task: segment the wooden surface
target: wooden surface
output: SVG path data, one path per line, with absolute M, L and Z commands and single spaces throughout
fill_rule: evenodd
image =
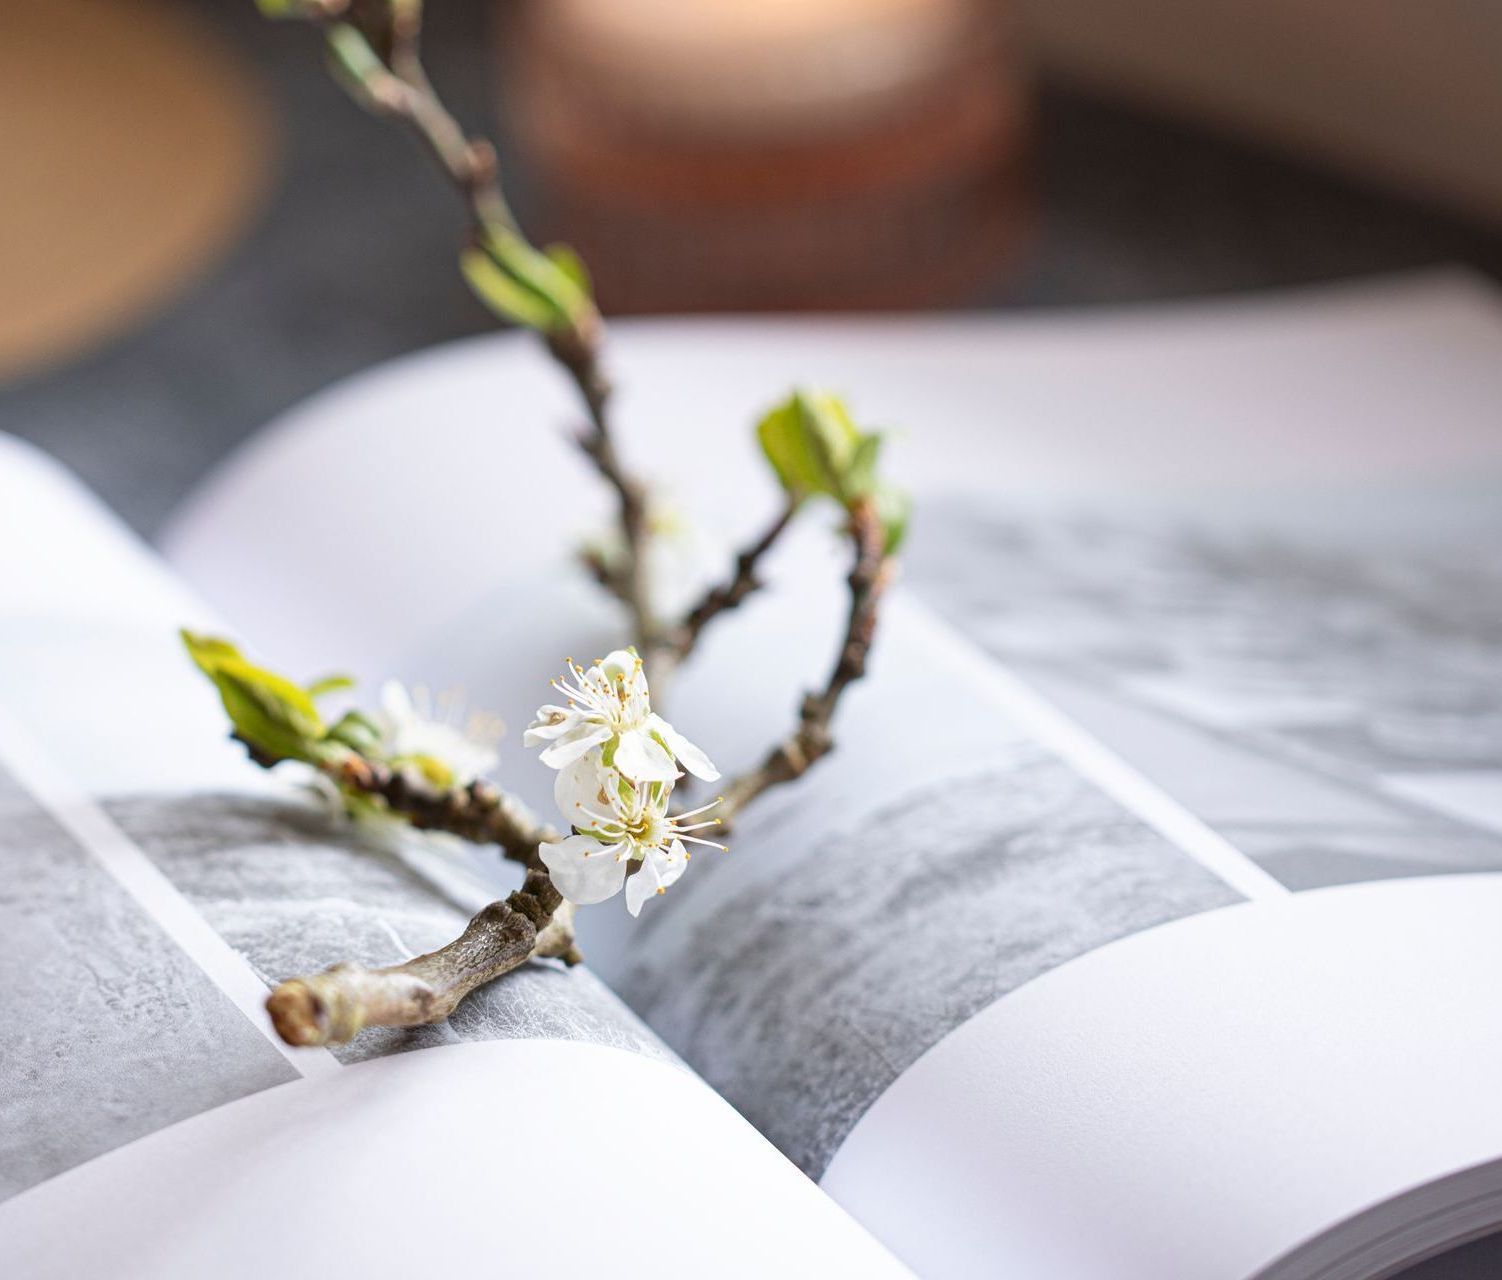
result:
M 1502 216 L 1502 8 L 1473 0 L 1433 0 L 1418 6 L 1402 0 L 1267 0 L 1141 0 L 1129 6 L 1092 0 L 1017 0 L 1035 44 L 1049 63 L 1103 89 L 1121 91 L 1217 122 L 1228 129 L 1308 155 L 1403 191 L 1419 192 L 1501 228 Z
M 129 325 L 179 289 L 236 238 L 265 190 L 269 157 L 268 108 L 258 97 L 249 73 L 185 8 L 148 0 L 0 0 L 0 165 L 5 194 L 0 203 L 0 377 L 28 371 L 82 351 Z

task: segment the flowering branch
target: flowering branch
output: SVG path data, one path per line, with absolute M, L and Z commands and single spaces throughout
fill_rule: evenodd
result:
M 850 600 L 847 621 L 836 662 L 823 689 L 804 697 L 795 729 L 788 738 L 773 748 L 759 766 L 729 783 L 718 811 L 727 829 L 747 804 L 771 787 L 797 778 L 833 748 L 831 723 L 841 697 L 850 685 L 863 677 L 875 633 L 881 596 L 890 577 L 892 558 L 888 550 L 888 536 L 874 500 L 865 497 L 850 506 L 850 534 L 854 548 L 853 563 L 847 579 Z
M 568 705 L 543 705 L 525 737 L 559 773 L 553 794 L 572 832 L 563 836 L 475 772 L 496 762 L 489 739 L 495 723 L 472 715 L 465 726 L 427 716 L 427 699 L 388 683 L 376 715 L 351 709 L 330 725 L 316 700 L 352 684 L 339 676 L 303 685 L 252 663 L 227 640 L 184 631 L 181 636 L 192 660 L 214 685 L 232 725 L 232 734 L 264 769 L 288 763 L 309 766 L 334 786 L 348 811 L 400 817 L 419 829 L 444 831 L 474 842 L 492 844 L 528 868 L 521 889 L 482 910 L 454 943 L 399 965 L 373 970 L 346 964 L 279 984 L 266 1005 L 278 1031 L 291 1045 L 343 1043 L 367 1025 L 416 1026 L 443 1018 L 472 990 L 535 957 L 580 962 L 573 929 L 575 906 L 603 901 L 624 889 L 631 914 L 678 879 L 690 859 L 687 845 L 725 847 L 698 834 L 719 820 L 691 821 L 714 804 L 684 814 L 670 812 L 674 785 L 685 770 L 711 782 L 720 776 L 708 756 L 653 710 L 643 662 L 632 650 L 618 650 L 586 670 L 570 662 L 568 677 L 553 683 Z
M 293 761 L 312 768 L 335 789 L 350 813 L 376 813 L 497 848 L 527 869 L 522 887 L 479 912 L 451 944 L 398 965 L 374 970 L 346 964 L 281 983 L 267 1001 L 278 1032 L 292 1045 L 346 1042 L 365 1027 L 418 1025 L 441 1020 L 472 990 L 535 957 L 578 962 L 573 910 L 623 893 L 632 915 L 685 874 L 693 847 L 725 848 L 702 833 L 730 821 L 764 790 L 800 776 L 833 747 L 831 724 L 844 691 L 863 676 L 893 555 L 906 529 L 906 501 L 876 476 L 881 435 L 859 430 L 840 400 L 798 392 L 766 414 L 756 428 L 760 444 L 785 493 L 785 505 L 761 536 L 738 554 L 732 573 L 675 621 L 659 617 L 652 604 L 646 552 L 651 533 L 647 489 L 621 462 L 609 412 L 611 388 L 600 361 L 603 327 L 582 262 L 563 245 L 537 250 L 522 234 L 501 190 L 494 146 L 465 132 L 434 91 L 419 58 L 423 0 L 256 0 L 268 15 L 304 19 L 322 30 L 336 74 L 367 109 L 406 124 L 427 147 L 464 202 L 472 225 L 459 265 L 472 289 L 498 316 L 535 331 L 578 390 L 588 419 L 576 442 L 617 497 L 622 544 L 619 556 L 586 555 L 586 565 L 629 611 L 637 643 L 553 682 L 564 704 L 541 706 L 524 739 L 557 774 L 553 793 L 567 829 L 557 831 L 481 776 L 497 760 L 486 735 L 426 716 L 402 687 L 388 684 L 376 716 L 353 710 L 327 725 L 315 700 L 350 683 L 337 677 L 303 686 L 250 663 L 228 641 L 183 633 L 190 656 L 218 690 L 236 736 L 263 768 Z M 673 789 L 686 772 L 711 782 L 720 776 L 707 756 L 652 709 L 648 685 L 690 654 L 707 626 L 761 588 L 761 562 L 809 500 L 831 500 L 843 513 L 854 549 L 845 635 L 825 687 L 804 697 L 793 732 L 718 800 L 685 813 L 673 809 Z
M 292 1045 L 318 1045 L 345 1042 L 366 1025 L 415 1026 L 444 1018 L 469 991 L 534 957 L 557 957 L 572 965 L 582 959 L 573 939 L 573 904 L 565 903 L 544 865 L 543 852 L 562 837 L 516 800 L 476 774 L 496 760 L 489 740 L 498 730 L 494 724 L 473 716 L 464 728 L 428 717 L 401 686 L 387 685 L 377 715 L 351 710 L 330 726 L 321 715 L 316 699 L 351 685 L 345 678 L 324 679 L 306 687 L 251 663 L 228 641 L 183 631 L 182 638 L 191 658 L 216 687 L 236 737 L 256 763 L 267 769 L 286 763 L 308 765 L 333 784 L 348 810 L 399 816 L 418 829 L 446 832 L 475 843 L 493 844 L 528 869 L 521 888 L 478 913 L 458 939 L 437 951 L 382 970 L 343 965 L 280 984 L 266 1004 L 278 1031 Z

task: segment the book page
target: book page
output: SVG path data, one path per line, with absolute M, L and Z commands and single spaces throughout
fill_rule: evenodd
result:
M 1417 1229 L 1411 1198 L 1426 1186 L 1497 1158 L 1502 1131 L 1482 1121 L 1502 1045 L 1489 1010 L 1501 945 L 1494 924 L 1502 877 L 1463 875 L 1299 896 L 1156 781 L 915 601 L 924 553 L 915 542 L 909 589 L 890 600 L 871 670 L 843 708 L 837 752 L 798 783 L 769 794 L 732 835 L 730 854 L 700 853 L 685 877 L 634 922 L 613 903 L 584 913 L 582 935 L 592 963 L 699 1072 L 923 1275 L 974 1275 L 978 1258 L 1062 1277 L 1256 1274 L 1348 1219 L 1386 1204 L 1343 1249 L 1361 1250 L 1398 1226 L 1417 1233 L 1417 1252 L 1489 1224 L 1486 1182 L 1456 1181 L 1454 1195 L 1480 1217 Z M 802 569 L 838 582 L 839 559 L 814 539 L 790 545 L 771 594 L 713 638 L 676 690 L 683 716 L 729 774 L 755 758 L 794 700 L 762 653 L 786 652 L 803 688 L 833 641 L 837 609 Z M 488 647 L 473 667 L 444 670 L 499 699 L 503 677 Z M 501 603 L 471 628 L 506 647 Z M 1419 1252 L 1376 1254 L 1384 1266 Z
M 1472 872 L 1490 866 L 1486 833 L 1445 827 L 1434 803 L 1412 829 L 1421 848 L 1336 838 L 1303 868 L 1325 867 L 1323 895 L 1291 895 L 1286 857 L 1311 831 L 1378 830 L 1368 795 L 1331 800 L 1330 779 L 1313 769 L 1284 832 L 1272 791 L 1248 791 L 1249 814 L 1234 809 L 1240 783 L 1214 756 L 1146 752 L 1114 734 L 1122 713 L 1087 715 L 1099 679 L 1071 700 L 999 649 L 944 586 L 946 565 L 985 601 L 987 523 L 998 509 L 1068 543 L 1071 513 L 1106 498 L 1115 519 L 1148 515 L 1175 492 L 1230 506 L 1239 492 L 1324 494 L 1442 477 L 1502 461 L 1492 408 L 1502 390 L 1502 318 L 1484 292 L 1444 280 L 1107 319 L 924 325 L 646 326 L 624 336 L 629 436 L 698 515 L 749 531 L 768 504 L 744 427 L 781 379 L 857 388 L 856 405 L 912 424 L 893 449 L 920 495 L 908 591 L 889 605 L 871 674 L 842 705 L 837 754 L 746 817 L 726 858 L 708 854 L 634 929 L 623 912 L 586 912 L 584 939 L 594 966 L 697 1068 L 923 1274 L 972 1274 L 978 1257 L 1057 1275 L 1254 1274 L 1350 1220 L 1496 1156 L 1502 1136 L 1461 1119 L 1484 1105 L 1479 1083 L 1499 1060 L 1483 982 L 1496 939 L 1484 932 L 1489 879 L 1344 887 L 1331 858 Z M 321 584 L 350 645 L 380 634 L 389 667 L 452 682 L 509 716 L 527 715 L 563 653 L 601 651 L 620 638 L 620 621 L 568 569 L 568 546 L 602 509 L 551 429 L 560 390 L 499 342 L 471 344 L 351 386 L 223 476 L 178 527 L 171 545 L 207 583 L 236 527 L 294 469 L 314 473 L 348 457 L 363 500 L 448 453 L 472 464 L 432 520 L 391 531 L 382 564 L 391 599 Z M 776 587 L 716 634 L 674 691 L 673 718 L 732 774 L 786 727 L 799 692 L 821 677 L 838 629 L 840 556 L 814 532 L 772 567 Z M 1411 1119 L 1385 1160 L 1346 1160 L 1396 1107 Z M 505 782 L 541 805 L 550 779 L 525 752 L 507 751 Z M 480 489 L 494 478 L 557 463 L 560 485 L 514 486 L 482 512 Z M 1410 1065 L 1461 1058 L 1478 1069 L 1438 1091 Z M 426 628 L 399 607 L 406 585 L 449 610 Z M 484 549 L 436 570 L 411 544 Z M 493 383 L 513 391 L 500 428 L 475 393 Z M 288 622 L 288 642 L 314 652 L 330 634 Z M 1251 1204 L 1217 1181 L 1287 1190 Z M 1393 952 L 1393 922 L 1411 919 L 1416 950 Z M 1040 1169 L 1047 1209 L 1015 1189 Z M 419 439 L 402 420 L 446 405 Z M 1317 1070 L 1292 1050 L 1320 1032 Z M 684 396 L 716 421 L 682 418 Z M 266 597 L 240 593 L 248 619 Z M 276 548 L 255 557 L 271 580 Z M 380 451 L 353 447 L 380 430 Z
M 589 941 L 602 975 L 706 1078 L 812 1176 L 820 1176 L 856 1121 L 921 1054 L 981 1010 L 1048 970 L 1113 940 L 1192 914 L 1244 901 L 1257 872 L 1185 851 L 1049 742 L 973 657 L 954 651 L 920 606 L 898 594 L 887 605 L 880 641 L 866 678 L 842 707 L 835 752 L 797 783 L 771 792 L 737 824 L 727 856 L 705 850 L 670 896 L 618 938 Z M 678 692 L 681 707 L 715 732 L 729 775 L 759 758 L 770 727 L 735 713 L 743 699 L 788 714 L 797 692 L 755 655 L 777 645 L 829 653 L 834 641 L 811 645 L 801 624 L 838 574 L 831 563 L 826 581 L 784 590 L 710 643 Z
M 1327 493 L 1319 502 L 1284 493 L 1142 510 L 1035 511 L 960 500 L 933 509 L 908 555 L 908 584 L 1016 679 L 1266 878 L 1242 908 L 1177 923 L 1103 949 L 997 1003 L 936 1047 L 868 1112 L 824 1182 L 839 1199 L 884 1223 L 887 1241 L 925 1271 L 959 1274 L 995 1231 L 1049 1274 L 1068 1276 L 1185 1274 L 1368 1275 L 1498 1224 L 1502 1133 L 1487 1095 L 1502 1052 L 1493 1005 L 1502 881 L 1502 742 L 1496 689 L 1502 672 L 1502 517 L 1493 497 L 1502 469 L 1446 485 Z M 877 1170 L 912 1157 L 923 1191 L 898 1206 Z M 966 1235 L 934 1240 L 927 1216 L 967 1202 Z M 1143 1230 L 1163 1208 L 1170 1169 L 1180 1185 L 1171 1219 L 1196 1229 Z M 983 1170 L 1009 1210 L 978 1217 Z M 946 1137 L 972 1153 L 959 1167 L 930 1155 Z M 1093 1224 L 1087 1236 L 1067 1231 L 1076 1216 Z
M 1321 499 L 1282 494 L 1206 510 L 1187 505 L 1149 515 L 1103 507 L 1030 515 L 972 501 L 935 510 L 910 558 L 910 581 L 947 619 L 1146 773 L 1291 889 L 1408 875 L 1502 868 L 1502 516 L 1501 465 L 1446 487 L 1326 493 Z
M 365 839 L 279 776 L 262 776 L 226 738 L 223 710 L 182 653 L 175 627 L 215 622 L 129 534 L 57 468 L 27 447 L 0 439 L 0 541 L 35 554 L 7 556 L 0 568 L 0 835 L 11 873 L 0 906 L 7 1007 L 0 1042 L 10 1081 L 0 1101 L 0 1230 L 9 1264 L 30 1277 L 69 1277 L 120 1268 L 145 1276 L 311 1274 L 389 1268 L 392 1258 L 458 1269 L 503 1249 L 507 1267 L 534 1272 L 554 1265 L 562 1244 L 585 1270 L 640 1275 L 662 1267 L 762 1275 L 775 1262 L 812 1275 L 843 1265 L 900 1275 L 901 1268 L 703 1084 L 590 972 L 539 962 L 486 989 L 443 1025 L 374 1033 L 334 1050 L 291 1050 L 274 1035 L 262 1007 L 270 983 L 344 959 L 387 965 L 452 939 L 474 909 L 501 891 L 478 851 L 427 841 Z M 674 1190 L 674 1225 L 646 1253 L 632 1248 L 653 1208 L 620 1188 L 642 1181 Z M 592 1230 L 576 1240 L 580 1213 Z
M 718 556 L 759 533 L 778 499 L 750 428 L 793 385 L 827 388 L 847 396 L 859 420 L 890 428 L 888 469 L 917 494 L 962 492 L 995 500 L 1154 497 L 1179 492 L 1226 493 L 1254 483 L 1313 489 L 1403 473 L 1447 472 L 1496 457 L 1495 405 L 1502 394 L 1502 311 L 1491 286 L 1461 272 L 1440 271 L 1247 298 L 981 318 L 629 320 L 612 326 L 610 353 L 621 451 Z M 331 387 L 272 423 L 212 474 L 169 521 L 161 540 L 166 556 L 200 596 L 295 667 L 356 666 L 357 674 L 378 676 L 519 574 L 553 568 L 580 540 L 608 528 L 612 498 L 570 440 L 580 415 L 567 384 L 527 334 L 507 333 L 461 341 L 384 364 Z

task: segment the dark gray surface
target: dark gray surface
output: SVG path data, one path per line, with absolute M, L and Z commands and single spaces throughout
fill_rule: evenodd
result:
M 1502 1236 L 1494 1234 L 1447 1252 L 1406 1270 L 1390 1280 L 1495 1280 L 1502 1275 Z
M 628 1000 L 696 1070 L 811 1177 L 819 1178 L 855 1123 L 900 1074 L 949 1032 L 1030 979 L 1114 940 L 1181 917 L 1239 902 L 1239 895 L 1053 756 L 1029 742 L 977 777 L 928 785 L 888 801 L 831 839 L 811 839 L 797 823 L 781 825 L 777 839 L 800 848 L 796 873 L 747 885 L 672 939 L 650 935 L 617 985 Z
M 202 471 L 268 418 L 334 380 L 396 354 L 488 327 L 452 267 L 461 222 L 456 205 L 409 138 L 359 113 L 328 80 L 306 29 L 259 20 L 249 0 L 196 0 L 195 7 L 262 72 L 281 135 L 281 169 L 268 204 L 248 238 L 172 307 L 127 336 L 73 363 L 0 389 L 0 429 L 37 441 L 76 469 L 137 527 L 150 533 Z M 1040 232 L 1008 277 L 977 280 L 971 305 L 1018 306 L 1123 302 L 1276 286 L 1458 260 L 1502 276 L 1502 239 L 1437 213 L 1198 129 L 1052 85 L 1042 93 L 1039 128 Z M 492 121 L 484 0 L 447 0 L 430 6 L 428 54 L 437 79 L 462 116 L 481 126 Z M 515 174 L 523 214 L 530 205 L 524 172 Z

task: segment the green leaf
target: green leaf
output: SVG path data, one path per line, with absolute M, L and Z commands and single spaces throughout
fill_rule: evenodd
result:
M 911 520 L 912 502 L 909 494 L 888 484 L 879 484 L 874 491 L 874 499 L 878 516 L 885 531 L 884 554 L 888 556 L 895 555 L 901 547 L 907 535 Z
M 593 296 L 592 282 L 586 265 L 581 257 L 570 245 L 555 242 L 544 249 L 545 254 L 574 284 L 585 297 Z
M 764 416 L 756 429 L 763 452 L 786 490 L 797 499 L 822 493 L 845 505 L 871 491 L 879 437 L 862 435 L 845 406 L 835 395 L 799 392 Z
M 879 432 L 862 433 L 842 401 L 830 394 L 797 392 L 767 413 L 756 426 L 760 447 L 785 490 L 796 500 L 818 495 L 828 496 L 848 509 L 861 500 L 873 500 L 884 529 L 886 554 L 894 554 L 905 538 L 911 512 L 908 496 L 880 479 L 878 466 L 884 437 Z
M 785 490 L 796 499 L 833 491 L 833 479 L 825 462 L 827 446 L 821 446 L 814 423 L 815 419 L 801 391 L 772 409 L 757 423 L 757 437 L 763 452 Z
M 350 23 L 336 23 L 328 28 L 326 35 L 327 48 L 335 71 L 348 85 L 362 92 L 368 92 L 371 84 L 388 73 L 383 63 L 364 35 Z
M 378 754 L 382 738 L 381 728 L 366 714 L 356 709 L 345 713 L 327 732 L 324 740 L 344 745 L 363 756 L 373 756 Z
M 309 761 L 315 759 L 327 732 L 310 694 L 291 680 L 249 663 L 231 642 L 215 637 L 203 636 L 184 630 L 180 634 L 192 660 L 214 683 L 237 735 L 253 746 L 271 755 Z
M 484 303 L 505 319 L 549 334 L 586 327 L 593 315 L 594 308 L 582 262 L 566 246 L 554 246 L 546 253 L 540 252 L 509 226 L 491 224 L 482 229 L 477 241 L 461 255 L 461 267 L 469 284 Z
M 845 471 L 842 486 L 848 502 L 871 494 L 877 489 L 877 463 L 883 439 L 879 434 L 873 433 L 860 437 Z
M 242 656 L 237 647 L 230 642 L 220 638 L 201 635 L 182 628 L 179 633 L 192 659 L 200 669 L 211 676 L 218 662 L 226 660 L 241 660 Z
M 539 251 L 509 227 L 490 224 L 483 229 L 481 237 L 482 246 L 500 267 L 546 302 L 557 314 L 560 325 L 572 325 L 582 320 L 593 307 L 586 287 L 581 284 L 582 264 L 570 250 L 564 250 L 575 258 L 576 270 L 567 269 L 552 255 Z
M 307 692 L 315 700 L 328 694 L 353 688 L 357 682 L 351 677 L 344 674 L 332 674 L 315 680 L 305 687 Z
M 543 298 L 504 271 L 484 249 L 472 246 L 464 250 L 460 256 L 461 272 L 472 290 L 481 301 L 499 316 L 513 323 L 546 332 L 556 327 L 560 320 L 559 312 Z

